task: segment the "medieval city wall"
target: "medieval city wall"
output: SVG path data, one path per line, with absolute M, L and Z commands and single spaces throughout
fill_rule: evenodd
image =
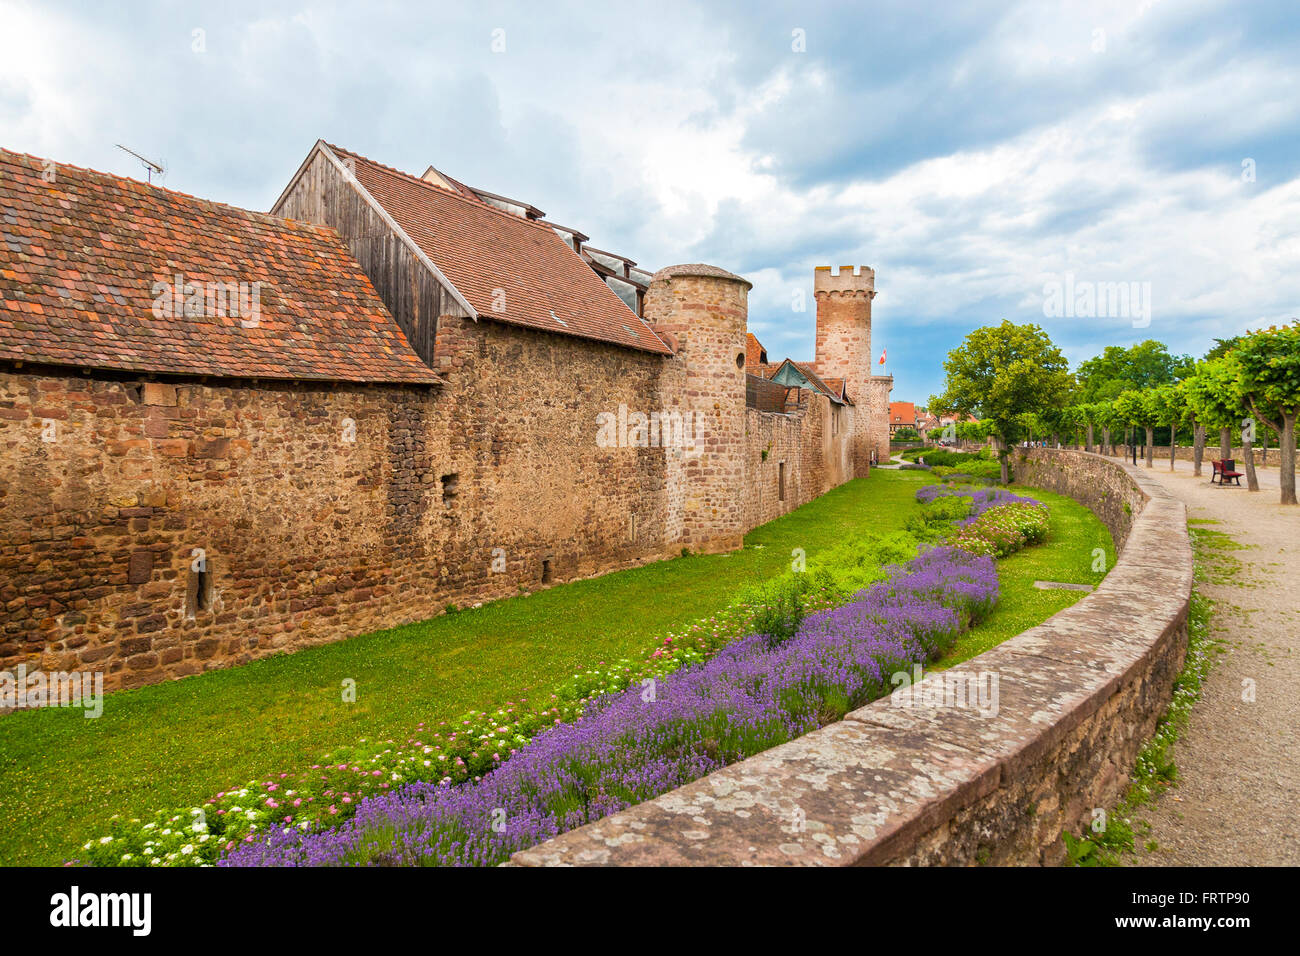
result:
M 784 414 L 746 409 L 746 465 L 744 495 L 746 526 L 752 528 L 772 520 L 814 499 L 854 476 L 851 457 L 854 407 L 834 406 L 825 395 L 811 393 L 796 413 Z
M 817 394 L 796 417 L 745 409 L 743 372 L 732 353 L 746 323 L 743 285 L 700 277 L 681 277 L 677 289 L 684 356 L 669 358 L 492 322 L 443 315 L 438 324 L 436 364 L 448 385 L 431 387 L 198 380 L 144 381 L 126 374 L 78 374 L 29 367 L 0 374 L 0 669 L 101 670 L 110 690 L 175 678 L 431 617 L 453 604 L 462 606 L 692 551 L 738 546 L 744 532 L 823 493 L 854 474 L 848 448 L 852 407 L 831 424 L 831 404 Z M 665 416 L 677 432 L 638 433 L 636 414 Z M 778 501 L 780 461 L 786 462 L 786 499 Z
M 103 670 L 110 689 L 149 683 L 434 616 L 451 603 L 463 605 L 665 556 L 664 449 L 599 445 L 598 414 L 643 406 L 658 390 L 662 358 L 455 318 L 442 322 L 454 360 L 448 388 L 180 381 L 169 383 L 27 371 L 0 374 L 0 669 Z M 201 557 L 206 583 L 192 566 Z

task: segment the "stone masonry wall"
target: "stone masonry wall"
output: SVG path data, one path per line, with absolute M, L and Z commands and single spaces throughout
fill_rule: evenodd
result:
M 709 266 L 666 269 L 647 296 L 646 313 L 680 350 L 670 358 L 453 314 L 439 317 L 433 358 L 448 385 L 437 388 L 174 378 L 166 381 L 38 367 L 0 368 L 0 670 L 101 671 L 109 691 L 157 682 L 428 618 L 444 610 L 696 550 L 719 551 L 739 547 L 744 533 L 859 474 L 851 453 L 860 407 L 833 409 L 825 396 L 813 396 L 794 417 L 746 410 L 743 362 L 748 282 Z M 686 415 L 688 447 L 637 440 L 633 415 Z M 602 417 L 617 421 L 615 441 L 602 437 Z M 785 501 L 779 495 L 781 461 L 785 463 Z
M 852 477 L 851 448 L 853 406 L 834 408 L 827 397 L 812 393 L 796 414 L 779 414 L 750 409 L 746 411 L 746 464 L 743 496 L 746 526 L 752 528 L 774 519 L 818 497 Z M 838 414 L 839 420 L 832 424 L 832 417 Z M 782 474 L 784 478 L 784 495 L 782 499 Z
M 814 274 L 814 294 L 816 302 L 816 335 L 815 358 L 822 378 L 844 378 L 849 398 L 861 405 L 874 408 L 871 381 L 871 307 L 875 295 L 874 270 L 868 267 L 841 266 L 836 273 L 828 267 L 816 267 Z M 874 441 L 871 419 L 861 414 L 856 421 L 852 452 L 856 474 L 866 474 Z M 887 396 L 883 421 L 888 428 Z
M 860 414 L 865 413 L 865 423 L 863 427 L 867 435 L 868 448 L 875 451 L 878 462 L 888 462 L 891 456 L 889 426 L 889 417 L 890 395 L 893 383 L 893 376 L 872 376 L 867 384 L 867 397 L 859 403 L 865 406 Z
M 997 713 L 983 715 L 968 707 L 896 706 L 899 692 L 851 713 L 845 719 L 710 775 L 694 783 L 513 856 L 515 865 L 909 865 L 1054 864 L 1064 860 L 1063 829 L 1079 834 L 1091 821 L 1093 807 L 1111 807 L 1126 787 L 1128 770 L 1168 703 L 1186 651 L 1192 565 L 1184 507 L 1146 475 L 1096 455 L 1017 448 L 1018 466 L 1029 481 L 1078 498 L 1097 512 L 1123 546 L 1116 565 L 1093 594 L 1045 622 L 944 673 L 947 677 L 999 676 Z
M 664 363 L 659 357 L 451 317 L 444 322 L 447 389 L 252 383 L 147 382 L 24 370 L 0 374 L 0 670 L 22 663 L 45 670 L 102 669 L 107 689 L 136 686 L 430 617 L 454 602 L 461 605 L 660 558 L 666 553 L 663 449 L 598 446 L 596 415 L 657 394 Z M 197 595 L 196 549 L 206 558 L 210 595 Z
M 1258 445 L 1253 448 L 1256 467 L 1278 467 L 1280 456 L 1279 448 L 1272 444 L 1267 450 Z M 1208 475 L 1211 469 L 1210 462 L 1219 458 L 1220 448 L 1217 436 L 1210 436 L 1207 440 L 1203 457 L 1204 469 Z M 1153 450 L 1154 462 L 1157 468 L 1162 462 L 1167 469 L 1169 458 L 1169 445 L 1156 445 Z M 1175 460 L 1190 462 L 1194 460 L 1194 447 L 1190 445 L 1179 445 L 1175 447 Z M 1239 446 L 1232 446 L 1231 456 L 1239 466 L 1244 465 L 1244 450 Z M 1072 450 L 1083 450 L 1081 446 L 1065 445 Z M 1145 453 L 1144 447 L 1139 447 L 1139 461 Z M 1117 449 L 1123 450 L 1123 445 L 1116 445 Z M 1100 442 L 1100 434 L 1096 439 Z
M 693 452 L 669 457 L 670 483 L 678 496 L 669 506 L 680 514 L 679 544 L 693 551 L 718 552 L 740 548 L 746 529 L 743 491 L 745 480 L 745 343 L 748 282 L 712 266 L 682 264 L 657 272 L 644 301 L 645 317 L 659 332 L 668 334 L 678 345 L 676 364 L 681 388 L 667 391 L 665 397 L 680 403 L 680 408 L 695 420 L 698 446 Z

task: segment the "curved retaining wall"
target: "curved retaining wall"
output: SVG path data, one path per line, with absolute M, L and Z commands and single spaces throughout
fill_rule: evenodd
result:
M 1064 859 L 1061 830 L 1078 832 L 1090 822 L 1092 808 L 1112 806 L 1127 784 L 1127 772 L 1168 702 L 1186 651 L 1192 562 L 1183 506 L 1151 479 L 1101 455 L 1043 449 L 1015 449 L 1012 455 L 1017 481 L 1070 495 L 1096 512 L 1122 549 L 1116 565 L 1094 593 L 1045 622 L 944 673 L 964 678 L 997 675 L 999 691 L 996 715 L 966 707 L 899 706 L 903 689 L 848 715 L 845 719 L 719 771 L 691 784 L 513 856 L 515 865 L 694 865 L 1051 864 Z

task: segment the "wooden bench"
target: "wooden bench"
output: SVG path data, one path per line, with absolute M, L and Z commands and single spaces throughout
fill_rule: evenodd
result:
M 1240 487 L 1240 479 L 1245 473 L 1235 471 L 1235 460 L 1231 459 L 1212 461 L 1213 469 L 1211 484 L 1215 483 L 1216 476 L 1220 485 L 1232 481 Z

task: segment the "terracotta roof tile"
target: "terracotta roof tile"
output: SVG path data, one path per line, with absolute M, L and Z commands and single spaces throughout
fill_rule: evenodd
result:
M 672 354 L 669 348 L 550 226 L 522 218 L 332 145 L 328 147 L 342 159 L 349 158 L 358 181 L 467 300 L 480 317 L 662 354 Z M 492 308 L 503 301 L 504 311 Z
M 914 403 L 908 402 L 890 402 L 890 420 L 891 424 L 916 425 L 916 413 Z
M 416 355 L 354 259 L 333 230 L 214 203 L 131 180 L 65 165 L 51 165 L 53 181 L 44 180 L 45 160 L 0 150 L 0 358 L 38 363 L 147 372 L 253 378 L 435 384 L 441 381 Z M 159 284 L 177 285 L 175 276 L 212 292 L 200 315 L 165 314 L 155 306 L 175 303 Z M 246 283 L 242 304 L 259 308 L 239 314 L 238 292 L 226 315 L 217 315 L 217 284 Z

